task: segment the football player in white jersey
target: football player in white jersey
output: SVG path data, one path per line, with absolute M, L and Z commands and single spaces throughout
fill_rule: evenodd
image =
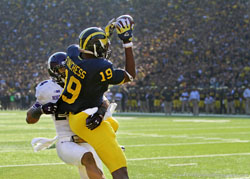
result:
M 86 179 L 94 179 L 105 178 L 102 169 L 102 163 L 95 151 L 91 146 L 73 133 L 69 127 L 68 118 L 67 114 L 55 114 L 57 106 L 55 104 L 59 98 L 64 86 L 64 77 L 65 79 L 64 67 L 65 61 L 67 57 L 66 53 L 62 52 L 57 52 L 50 56 L 48 63 L 48 69 L 51 79 L 43 81 L 37 85 L 36 90 L 36 101 L 34 105 L 28 110 L 26 120 L 28 124 L 33 124 L 39 121 L 41 114 L 51 114 L 55 125 L 57 135 L 57 139 L 56 148 L 59 158 L 67 164 L 74 165 L 78 167 L 81 178 Z M 44 149 L 43 146 L 46 146 L 46 141 L 42 138 L 36 138 L 36 140 L 32 141 L 35 144 L 39 144 L 33 149 L 38 150 Z M 96 112 L 97 109 L 93 109 L 86 112 L 90 115 Z

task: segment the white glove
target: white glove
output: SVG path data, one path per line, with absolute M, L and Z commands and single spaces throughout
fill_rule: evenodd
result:
M 112 115 L 114 112 L 117 106 L 117 103 L 111 103 L 108 108 L 104 116 L 104 120 L 105 120 L 109 117 L 112 117 Z
M 52 146 L 57 140 L 57 136 L 56 135 L 53 139 L 43 138 L 44 137 L 33 138 L 31 142 L 31 144 L 33 148 L 34 152 L 38 152 L 39 151 L 44 150 Z

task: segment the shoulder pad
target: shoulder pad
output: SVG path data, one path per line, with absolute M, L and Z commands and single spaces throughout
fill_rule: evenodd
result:
M 54 104 L 58 100 L 63 89 L 61 86 L 51 80 L 47 80 L 38 84 L 36 88 L 36 93 L 35 95 L 38 103 L 39 102 L 41 104 L 45 104 L 49 102 L 53 102 Z
M 113 67 L 113 65 L 111 61 L 105 59 L 101 59 L 102 61 L 101 65 L 105 68 Z
M 75 57 L 79 56 L 80 52 L 79 50 L 79 46 L 75 44 L 71 45 L 67 48 L 67 56 L 71 57 Z

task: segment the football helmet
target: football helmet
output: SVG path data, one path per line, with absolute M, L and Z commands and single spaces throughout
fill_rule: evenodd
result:
M 80 51 L 87 54 L 91 54 L 97 57 L 109 58 L 110 56 L 111 51 L 109 49 L 110 42 L 106 35 L 106 33 L 101 28 L 95 27 L 91 27 L 82 31 L 79 36 L 79 43 Z
M 48 62 L 48 72 L 52 79 L 60 85 L 62 86 L 64 85 L 65 73 L 65 63 L 67 56 L 65 52 L 56 52 L 49 57 Z

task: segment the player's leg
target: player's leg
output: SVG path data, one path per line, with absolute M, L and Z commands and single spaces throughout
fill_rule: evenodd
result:
M 104 178 L 103 173 L 104 172 L 99 172 L 102 170 L 102 166 L 98 160 L 98 156 L 94 158 L 92 154 L 90 153 L 95 153 L 94 149 L 93 151 L 90 145 L 86 143 L 81 143 L 77 144 L 73 142 L 69 142 L 71 141 L 69 139 L 65 140 L 65 138 L 59 138 L 56 146 L 58 155 L 61 160 L 68 164 L 74 165 L 79 167 L 80 166 L 85 165 L 85 167 L 80 167 L 79 170 L 81 176 L 86 176 L 84 177 L 82 178 L 86 178 L 88 176 L 87 178 L 95 178 L 102 179 Z M 93 162 L 96 158 L 97 162 Z M 91 171 L 83 171 L 86 170 L 86 169 Z M 89 174 L 91 175 L 87 175 L 87 174 Z M 96 165 L 99 164 L 98 166 Z M 94 174 L 92 173 L 95 172 Z
M 121 179 L 123 175 L 125 177 L 127 176 L 127 172 L 125 168 L 127 167 L 126 160 L 126 158 L 116 139 L 116 136 L 114 131 L 111 125 L 108 121 L 103 121 L 100 126 L 93 130 L 89 130 L 86 126 L 86 119 L 89 115 L 83 112 L 81 112 L 75 115 L 70 114 L 69 117 L 69 123 L 72 130 L 79 136 L 90 144 L 95 150 L 103 162 L 107 167 L 111 173 L 116 172 L 122 175 L 120 177 Z
M 104 179 L 105 177 L 102 170 L 102 163 L 99 157 L 95 151 L 92 146 L 91 146 L 87 143 L 80 143 L 79 145 L 87 149 L 90 152 L 85 153 L 82 157 L 81 161 L 82 165 L 84 165 L 86 167 L 87 173 L 90 179 L 94 179 L 99 178 Z
M 88 152 L 84 154 L 81 159 L 81 163 L 86 167 L 86 169 L 89 179 L 103 179 L 105 178 L 101 170 L 98 168 L 93 155 L 91 152 Z
M 79 168 L 78 169 L 80 176 L 81 179 L 88 179 L 89 178 L 86 170 L 85 166 L 81 165 L 77 167 Z
M 129 177 L 128 176 L 127 167 L 123 167 L 113 172 L 112 175 L 113 179 L 128 179 Z

